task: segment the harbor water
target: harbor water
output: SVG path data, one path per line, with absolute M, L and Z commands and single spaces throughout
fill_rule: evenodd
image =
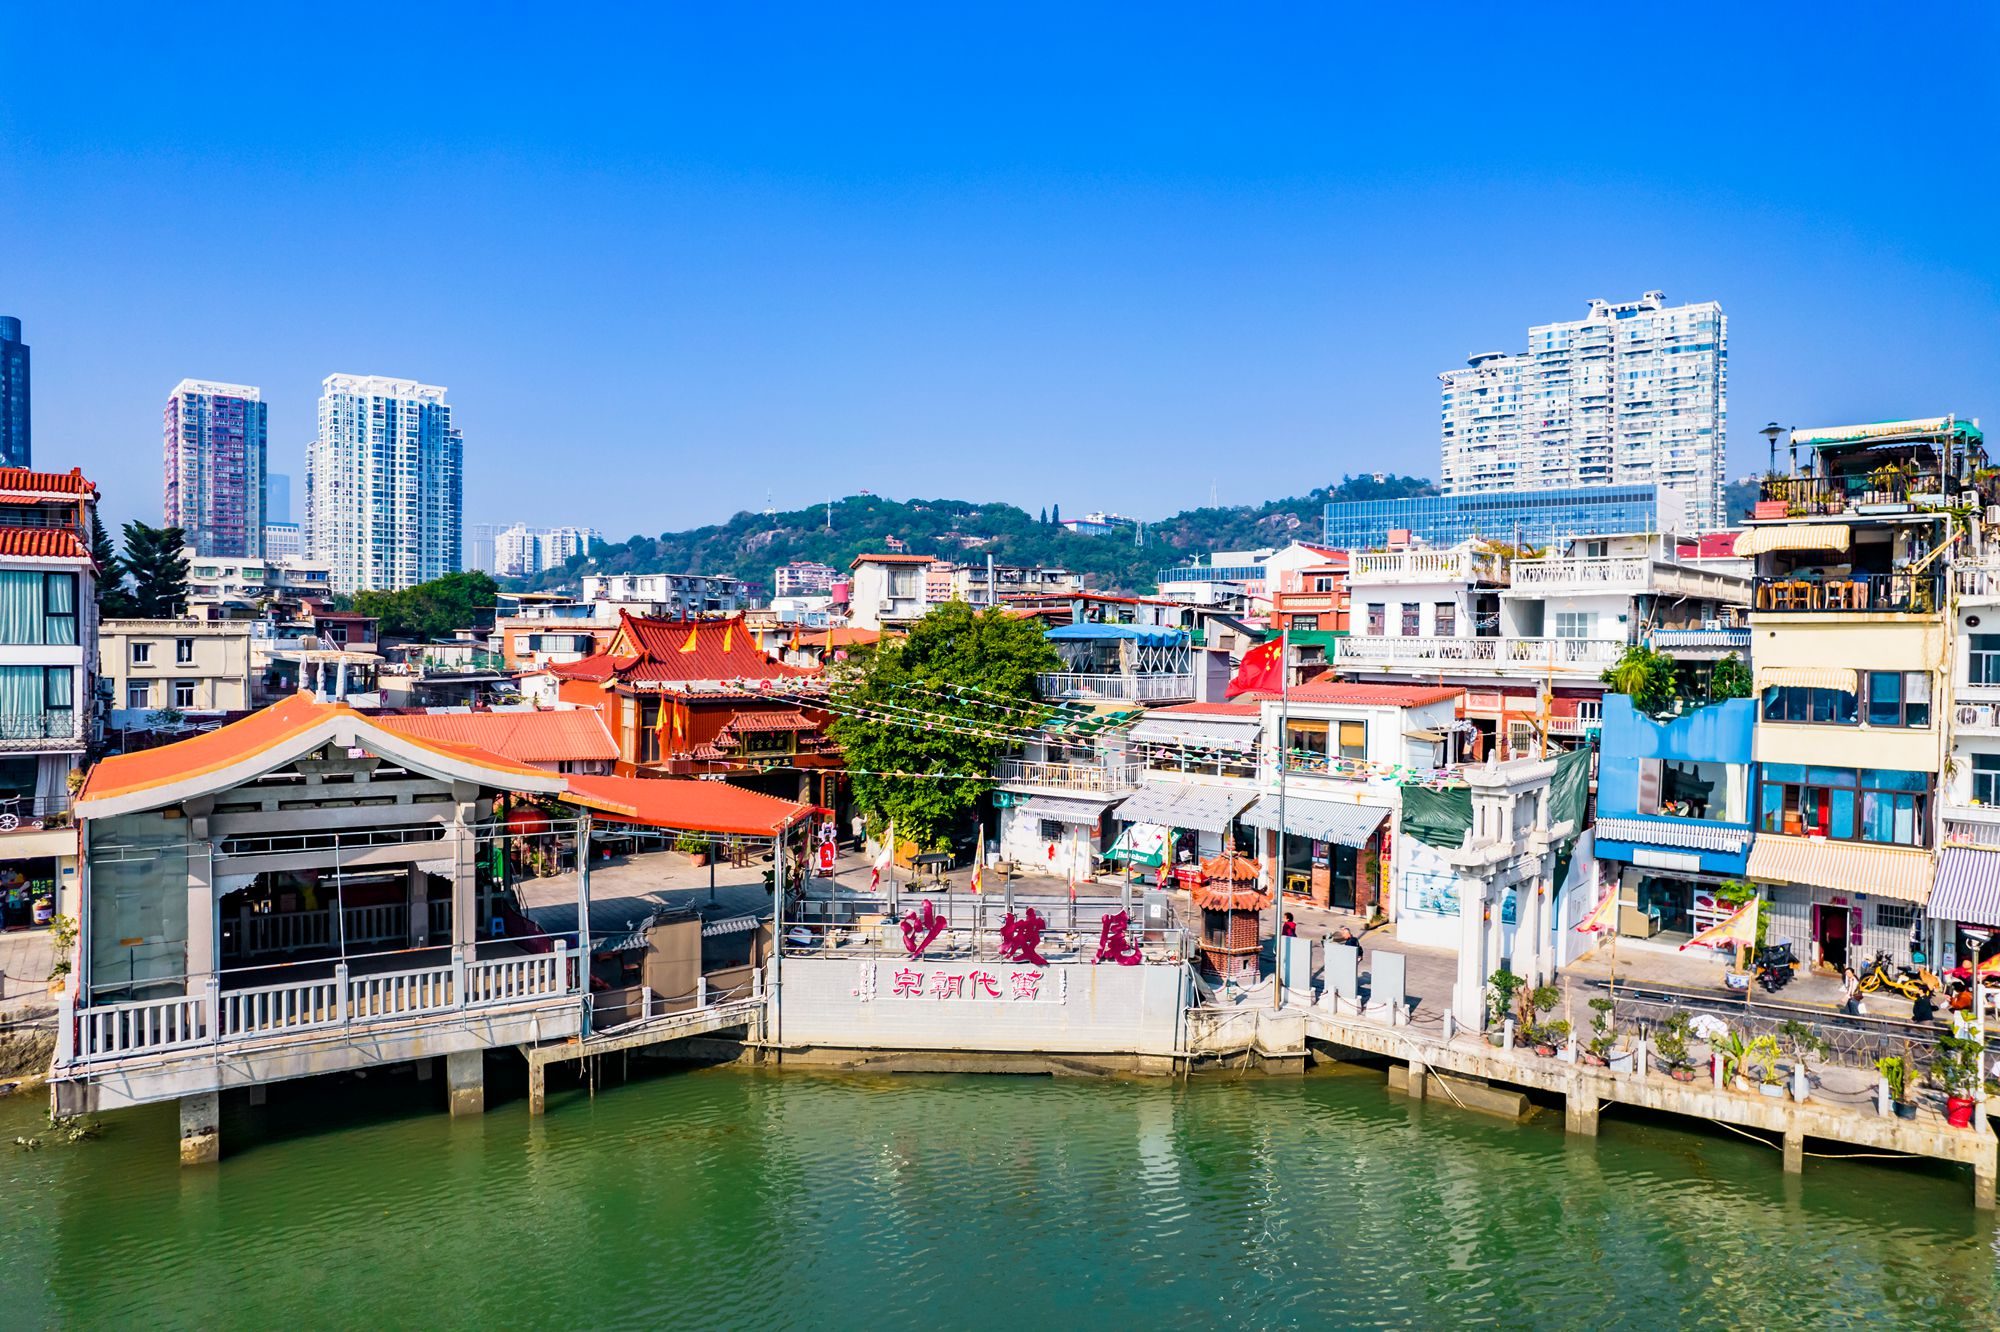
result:
M 1768 1145 L 1606 1114 L 1598 1139 L 1565 1139 L 1559 1112 L 1516 1125 L 1395 1097 L 1367 1070 L 1179 1082 L 963 1076 L 864 1076 L 727 1069 L 660 1073 L 599 1091 L 553 1091 L 544 1119 L 499 1093 L 485 1116 L 454 1121 L 440 1111 L 441 1086 L 400 1074 L 274 1087 L 267 1105 L 225 1102 L 222 1164 L 185 1171 L 175 1163 L 173 1106 L 107 1116 L 96 1140 L 49 1142 L 38 1097 L 0 1101 L 0 1304 L 7 1326 L 566 1328 L 597 1327 L 1033 1328 L 1078 1318 L 1142 1327 L 1993 1327 L 2000 1324 L 2000 1259 L 1994 1219 L 1968 1207 L 1964 1177 L 1932 1165 L 1810 1160 L 1803 1176 L 1786 1176 Z

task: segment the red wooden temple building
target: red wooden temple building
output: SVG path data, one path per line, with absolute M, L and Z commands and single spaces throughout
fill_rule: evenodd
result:
M 661 620 L 624 614 L 604 650 L 575 662 L 550 665 L 561 702 L 598 709 L 619 750 L 614 770 L 620 775 L 720 778 L 756 791 L 845 811 L 845 785 L 840 776 L 841 758 L 827 732 L 828 714 L 814 704 L 825 696 L 818 669 L 788 665 L 771 658 L 740 616 L 719 619 Z

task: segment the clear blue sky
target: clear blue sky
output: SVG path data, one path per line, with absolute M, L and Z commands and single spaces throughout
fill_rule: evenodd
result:
M 592 523 L 619 539 L 842 492 L 943 495 L 1158 515 L 1193 503 L 1292 494 L 1354 469 L 1436 472 L 1437 373 L 1475 350 L 1522 348 L 1529 323 L 1579 316 L 1588 298 L 1720 299 L 1731 320 L 1731 441 L 1738 471 L 1762 458 L 1758 427 L 1957 411 L 2000 423 L 2000 111 L 1993 7 L 1533 7 L 1204 7 L 570 6 L 130 8 L 16 5 L 0 38 L 0 312 L 22 315 L 34 349 L 37 464 L 84 467 L 105 486 L 110 516 L 158 519 L 160 407 L 184 375 L 260 384 L 271 407 L 271 466 L 301 478 L 319 379 L 333 371 L 403 375 L 449 386 L 467 441 L 466 518 Z

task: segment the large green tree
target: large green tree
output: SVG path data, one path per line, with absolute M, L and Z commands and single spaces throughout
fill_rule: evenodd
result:
M 439 578 L 396 591 L 363 591 L 354 595 L 355 612 L 379 618 L 378 631 L 385 637 L 427 639 L 448 637 L 460 628 L 474 628 L 490 619 L 495 606 L 498 588 L 494 580 L 484 572 L 472 571 L 445 575 Z
M 184 530 L 177 526 L 155 527 L 134 520 L 123 525 L 124 554 L 120 562 L 123 573 L 130 576 L 129 613 L 141 618 L 171 618 L 185 611 L 189 563 L 184 553 L 186 543 Z
M 904 640 L 890 640 L 832 676 L 833 733 L 852 771 L 856 802 L 877 833 L 893 820 L 898 836 L 928 850 L 941 850 L 986 790 L 982 780 L 948 780 L 955 775 L 985 776 L 1014 743 L 1008 733 L 1036 722 L 1035 674 L 1059 669 L 1061 663 L 1037 621 L 1014 618 L 999 610 L 976 615 L 965 603 L 954 600 L 918 621 Z
M 96 596 L 100 619 L 130 617 L 133 613 L 130 596 L 126 589 L 124 567 L 110 536 L 94 511 L 91 518 L 90 547 L 91 558 L 97 567 Z

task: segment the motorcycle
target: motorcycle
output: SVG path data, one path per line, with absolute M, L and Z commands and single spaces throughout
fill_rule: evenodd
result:
M 1758 951 L 1753 968 L 1754 979 L 1769 993 L 1775 993 L 1785 987 L 1792 980 L 1798 964 L 1791 945 L 1786 943 L 1764 947 Z

